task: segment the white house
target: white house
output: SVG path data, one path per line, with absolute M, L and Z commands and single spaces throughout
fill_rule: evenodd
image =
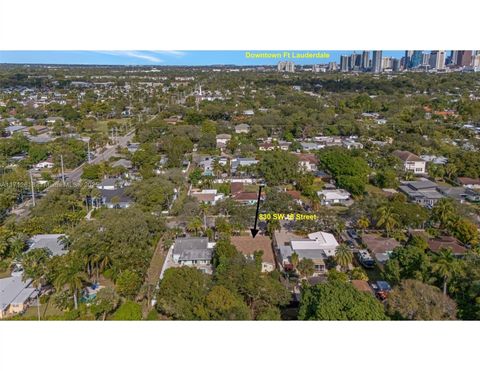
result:
M 408 172 L 412 172 L 415 174 L 426 174 L 426 161 L 418 156 L 408 151 L 403 151 L 397 150 L 393 152 L 393 155 L 400 159 L 403 162 L 404 170 Z
M 228 143 L 231 139 L 231 135 L 229 134 L 220 134 L 216 136 L 216 147 L 219 148 L 225 148 Z
M 324 205 L 340 204 L 344 204 L 348 201 L 349 201 L 351 196 L 350 193 L 343 189 L 326 189 L 324 190 L 318 191 L 317 193 L 321 200 L 321 204 Z
M 247 124 L 239 124 L 235 126 L 235 132 L 238 134 L 243 134 L 241 133 L 247 134 L 250 130 L 250 126 Z
M 33 166 L 35 170 L 46 169 L 50 169 L 54 167 L 54 163 L 50 160 L 45 160 L 40 162 Z

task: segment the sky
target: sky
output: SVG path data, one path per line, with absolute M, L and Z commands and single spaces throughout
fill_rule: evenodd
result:
M 0 51 L 0 63 L 37 64 L 64 64 L 105 65 L 154 65 L 177 66 L 196 66 L 230 64 L 237 65 L 275 65 L 281 60 L 286 60 L 285 58 L 277 59 L 272 58 L 260 59 L 254 59 L 246 58 L 246 51 Z M 340 55 L 352 53 L 354 51 L 341 51 L 307 50 L 311 52 L 329 53 L 331 58 L 301 59 L 288 59 L 298 64 L 322 64 L 332 61 L 339 62 Z M 400 58 L 404 55 L 404 51 L 384 51 L 382 55 Z M 283 54 L 284 50 L 272 51 L 268 50 L 254 50 L 255 53 L 266 52 Z M 304 51 L 293 51 L 299 53 L 308 52 Z M 285 50 L 293 54 L 292 50 Z

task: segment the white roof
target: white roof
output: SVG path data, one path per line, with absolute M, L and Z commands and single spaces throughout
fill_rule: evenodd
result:
M 344 200 L 348 200 L 350 197 L 350 193 L 342 189 L 334 189 L 332 190 L 322 190 L 317 192 L 319 196 L 323 195 L 325 200 L 337 200 L 335 199 Z

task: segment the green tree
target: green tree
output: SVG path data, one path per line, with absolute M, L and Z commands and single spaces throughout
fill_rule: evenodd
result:
M 302 291 L 302 295 L 300 303 L 299 316 L 299 320 L 383 320 L 387 319 L 382 304 L 371 295 L 357 290 L 349 283 L 334 280 L 326 283 L 304 288 Z
M 91 313 L 97 318 L 102 317 L 103 320 L 105 320 L 107 316 L 117 309 L 120 302 L 120 298 L 113 288 L 107 287 L 103 288 L 97 292 L 96 296 L 91 305 L 90 308 Z
M 340 244 L 337 248 L 335 254 L 335 260 L 338 265 L 340 265 L 343 270 L 346 270 L 352 262 L 353 258 L 353 254 L 352 252 L 347 245 L 343 244 Z
M 185 320 L 193 320 L 204 319 L 205 315 L 205 299 L 208 292 L 210 278 L 198 269 L 190 267 L 182 267 L 178 268 L 170 268 L 166 270 L 159 286 L 159 291 L 157 299 L 157 309 L 162 313 L 174 319 Z
M 127 298 L 132 299 L 136 296 L 142 284 L 142 278 L 136 273 L 129 270 L 124 270 L 126 271 L 121 272 L 117 278 L 116 283 L 116 288 L 119 294 Z
M 460 268 L 459 263 L 453 254 L 452 249 L 441 249 L 438 253 L 434 259 L 432 266 L 432 272 L 438 275 L 443 281 L 443 293 L 446 297 L 447 293 L 447 285 L 449 280 L 458 272 Z
M 380 207 L 377 211 L 378 217 L 377 223 L 377 227 L 383 227 L 386 233 L 388 238 L 393 230 L 393 229 L 397 227 L 399 223 L 398 219 L 398 215 L 394 213 L 392 206 L 385 205 Z
M 205 304 L 210 319 L 215 320 L 246 320 L 251 319 L 249 309 L 240 296 L 236 295 L 226 288 L 222 286 L 214 286 L 206 297 Z
M 309 277 L 313 275 L 315 271 L 315 265 L 313 261 L 314 260 L 303 258 L 298 264 L 297 269 L 302 277 L 306 277 L 305 278 Z
M 113 320 L 123 321 L 128 320 L 137 320 L 137 321 L 142 319 L 142 310 L 141 305 L 132 301 L 126 301 L 119 307 L 112 317 Z
M 456 302 L 449 298 L 445 298 L 440 289 L 436 287 L 411 279 L 403 281 L 389 293 L 386 309 L 390 316 L 395 319 L 414 320 L 452 320 L 456 319 Z
M 79 258 L 78 254 L 72 253 L 65 256 L 57 276 L 55 280 L 55 285 L 58 290 L 66 286 L 71 294 L 73 295 L 74 309 L 77 310 L 78 308 L 78 293 L 83 289 L 84 285 L 88 278 L 83 269 L 81 260 Z

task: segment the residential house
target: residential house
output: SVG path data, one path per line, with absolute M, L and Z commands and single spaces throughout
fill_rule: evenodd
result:
M 458 182 L 464 187 L 474 189 L 480 189 L 480 177 L 479 179 L 475 179 L 467 177 L 458 177 Z
M 258 235 L 254 238 L 250 236 L 231 236 L 231 243 L 235 246 L 237 250 L 244 254 L 248 258 L 254 259 L 254 252 L 261 252 L 262 272 L 272 272 L 275 268 L 275 261 L 270 238 L 266 236 L 262 235 Z
M 209 243 L 207 238 L 180 238 L 176 239 L 172 248 L 172 256 L 173 262 L 179 266 L 188 266 L 197 268 L 206 273 L 212 274 L 212 265 L 211 263 L 213 255 L 213 249 L 215 245 L 214 243 Z
M 235 133 L 240 134 L 245 134 L 249 133 L 250 129 L 250 126 L 247 124 L 243 123 L 235 126 Z
M 21 133 L 27 127 L 20 125 L 11 125 L 13 126 L 8 126 L 3 129 L 7 137 L 8 136 L 12 136 L 16 133 Z
M 381 263 L 385 263 L 389 258 L 394 249 L 400 245 L 399 242 L 392 238 L 388 238 L 375 234 L 362 234 L 361 239 L 363 244 L 374 256 L 377 261 Z
M 448 158 L 444 157 L 445 156 L 426 155 L 421 155 L 420 158 L 427 162 L 439 165 L 444 165 L 448 162 Z
M 400 159 L 403 163 L 404 171 L 408 172 L 412 172 L 415 174 L 426 174 L 426 161 L 411 152 L 407 151 L 396 150 L 393 153 L 394 156 Z
M 294 252 L 298 255 L 299 260 L 305 259 L 309 259 L 313 260 L 315 268 L 315 275 L 319 275 L 326 272 L 326 261 L 328 257 L 334 256 L 338 243 L 332 234 L 324 232 L 318 232 L 309 234 L 307 239 L 293 233 L 283 230 L 275 231 L 273 241 L 278 262 L 286 271 L 293 269 L 291 257 Z
M 256 205 L 258 198 L 258 193 L 256 192 L 246 192 L 242 191 L 232 195 L 232 199 L 241 204 L 246 205 Z M 264 195 L 261 195 L 261 199 L 264 199 Z
M 210 205 L 214 205 L 219 201 L 220 201 L 224 199 L 224 194 L 220 193 L 215 189 L 205 189 L 201 191 L 192 191 L 190 195 L 194 198 L 201 203 L 209 204 Z
M 429 207 L 433 207 L 438 200 L 444 197 L 438 190 L 438 185 L 430 180 L 424 178 L 420 178 L 420 180 L 412 181 L 402 181 L 399 187 L 400 191 L 407 195 L 410 201 L 417 203 L 423 206 Z
M 125 193 L 125 188 L 116 188 L 114 189 L 101 189 L 101 196 L 100 203 L 106 207 L 110 209 L 114 208 L 119 209 L 129 208 L 134 202 L 132 198 Z
M 114 190 L 122 187 L 121 180 L 117 178 L 107 178 L 97 185 L 97 188 L 103 190 Z
M 112 166 L 113 168 L 118 167 L 122 167 L 126 169 L 131 169 L 133 166 L 132 161 L 131 161 L 127 159 L 120 159 L 116 161 L 112 164 Z
M 243 169 L 256 165 L 259 161 L 253 158 L 236 158 L 231 161 L 231 172 L 234 174 L 238 172 L 243 172 L 238 168 Z
M 60 256 L 66 254 L 68 251 L 67 246 L 65 246 L 65 242 L 64 238 L 67 236 L 64 234 L 38 234 L 31 237 L 27 242 L 29 247 L 27 251 L 31 251 L 35 249 L 42 248 L 46 248 L 49 252 L 51 256 Z
M 462 257 L 466 254 L 468 250 L 463 246 L 459 242 L 455 237 L 449 236 L 441 236 L 427 241 L 429 250 L 437 254 L 443 249 L 451 249 L 453 254 L 458 257 Z
M 55 164 L 51 158 L 47 159 L 38 163 L 33 166 L 34 170 L 49 169 L 53 168 Z
M 351 283 L 358 291 L 368 293 L 372 295 L 374 294 L 374 292 L 370 285 L 369 285 L 367 281 L 359 280 L 352 280 Z
M 231 135 L 229 134 L 220 134 L 216 136 L 216 147 L 222 149 L 224 149 L 227 145 L 228 143 L 231 139 Z
M 37 295 L 37 290 L 31 286 L 32 281 L 31 279 L 23 280 L 22 276 L 13 276 L 0 279 L 0 319 L 3 319 L 7 317 L 22 313 L 26 310 L 31 302 Z
M 300 171 L 305 172 L 315 172 L 319 169 L 317 169 L 318 162 L 319 162 L 317 158 L 314 154 L 304 153 L 297 153 L 295 154 L 298 159 L 298 164 Z
M 343 189 L 323 189 L 325 190 L 318 191 L 317 194 L 319 196 L 322 205 L 344 205 L 348 204 L 351 199 L 351 194 Z

